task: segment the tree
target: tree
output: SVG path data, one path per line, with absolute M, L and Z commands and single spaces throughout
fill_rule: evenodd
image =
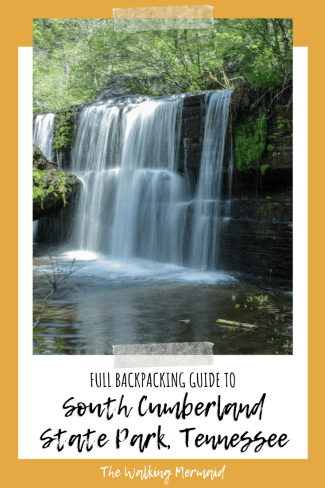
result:
M 292 38 L 293 28 L 292 19 L 215 19 L 213 28 L 202 30 L 179 30 L 149 31 L 132 33 L 125 32 L 115 33 L 113 19 L 34 19 L 34 112 L 56 111 L 74 105 L 92 101 L 98 94 L 109 78 L 117 76 L 134 76 L 133 94 L 152 94 L 152 79 L 159 79 L 155 93 L 157 95 L 190 91 L 232 88 L 240 80 L 246 81 L 258 89 L 267 89 L 273 86 L 284 85 L 292 82 Z

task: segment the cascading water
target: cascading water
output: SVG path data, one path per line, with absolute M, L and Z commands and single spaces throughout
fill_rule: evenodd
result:
M 96 105 L 84 108 L 80 116 L 79 127 L 72 155 L 72 171 L 80 178 L 83 183 L 78 211 L 78 215 L 72 242 L 74 247 L 81 250 L 107 252 L 110 240 L 110 232 L 118 174 L 119 170 L 117 166 L 118 138 L 118 125 L 120 114 L 119 107 L 108 104 Z
M 125 112 L 123 132 L 123 146 L 121 158 L 121 169 L 118 182 L 116 205 L 112 236 L 112 252 L 113 256 L 130 257 L 135 256 L 158 261 L 180 263 L 182 255 L 182 235 L 184 228 L 179 204 L 186 196 L 186 181 L 177 172 L 177 154 L 176 147 L 179 137 L 183 100 L 180 96 L 177 100 L 169 101 L 147 101 Z
M 81 116 L 73 156 L 73 165 L 72 170 L 84 183 L 79 206 L 78 217 L 73 238 L 73 245 L 79 249 L 89 251 L 98 251 L 118 257 L 128 258 L 133 256 L 165 262 L 180 262 L 182 258 L 182 232 L 185 228 L 184 212 L 178 203 L 185 199 L 187 187 L 186 180 L 177 174 L 177 146 L 180 128 L 183 97 L 179 96 L 169 100 L 160 101 L 148 100 L 138 104 L 133 103 L 122 109 L 109 103 L 84 108 Z
M 52 144 L 54 125 L 55 114 L 49 114 L 41 115 L 37 115 L 35 123 L 34 132 L 34 144 L 39 147 L 47 159 L 52 161 L 53 157 Z
M 218 240 L 221 227 L 226 222 L 229 215 L 229 204 L 222 201 L 222 181 L 229 108 L 232 89 L 206 95 L 206 110 L 203 147 L 198 183 L 194 182 L 185 165 L 183 174 L 178 171 L 178 154 L 182 122 L 183 95 L 175 96 L 154 100 L 139 98 L 118 106 L 115 99 L 85 107 L 80 114 L 77 134 L 72 155 L 72 166 L 70 170 L 83 181 L 78 210 L 70 243 L 72 249 L 109 255 L 115 259 L 139 258 L 156 262 L 173 264 L 198 269 L 217 268 Z M 229 202 L 231 193 L 232 160 L 231 155 L 228 170 Z
M 55 114 L 49 114 L 41 115 L 37 115 L 35 122 L 33 140 L 34 144 L 40 148 L 44 155 L 47 159 L 52 160 L 53 156 L 52 145 L 54 125 Z M 33 221 L 33 241 L 35 241 L 37 236 L 38 221 Z
M 204 138 L 198 185 L 195 202 L 194 221 L 192 235 L 192 244 L 190 265 L 195 268 L 206 266 L 217 266 L 218 239 L 223 221 L 221 214 L 222 200 L 221 202 L 223 167 L 228 120 L 229 107 L 233 90 L 227 90 L 214 93 L 210 96 L 207 108 L 205 123 Z M 230 175 L 232 178 L 232 156 L 230 166 Z M 231 192 L 231 178 L 228 184 Z

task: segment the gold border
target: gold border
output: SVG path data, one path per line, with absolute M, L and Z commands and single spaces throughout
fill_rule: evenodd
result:
M 125 485 L 125 477 L 112 480 L 102 477 L 100 467 L 110 462 L 101 460 L 18 460 L 18 350 L 18 306 L 17 262 L 18 246 L 17 217 L 18 213 L 18 187 L 14 184 L 18 179 L 18 117 L 18 65 L 17 60 L 18 46 L 32 46 L 32 19 L 45 17 L 88 18 L 112 17 L 112 10 L 118 2 L 98 2 L 94 5 L 88 2 L 58 0 L 54 3 L 34 0 L 27 1 L 19 0 L 3 5 L 1 37 L 2 57 L 2 113 L 1 122 L 3 175 L 1 196 L 2 204 L 2 251 L 4 274 L 1 284 L 2 309 L 4 338 L 1 357 L 2 375 L 2 412 L 3 436 L 2 477 L 5 486 L 26 486 L 41 487 L 76 486 L 80 487 L 99 486 L 100 482 L 117 486 Z M 237 0 L 222 4 L 214 2 L 213 17 L 294 17 L 294 46 L 309 46 L 309 101 L 310 105 L 309 156 L 309 250 L 310 294 L 309 319 L 311 332 L 309 343 L 309 460 L 195 460 L 196 469 L 227 465 L 225 477 L 214 481 L 230 487 L 244 486 L 283 487 L 291 486 L 300 487 L 320 485 L 322 480 L 323 424 L 322 413 L 319 408 L 322 403 L 323 384 L 322 379 L 324 334 L 323 314 L 320 306 L 323 302 L 322 278 L 324 274 L 323 251 L 324 244 L 322 222 L 318 214 L 321 208 L 322 184 L 324 177 L 323 149 L 320 144 L 324 137 L 324 99 L 321 88 L 324 79 L 323 46 L 323 17 L 319 2 L 309 2 L 308 6 L 292 0 L 275 0 L 270 4 L 249 0 L 245 2 Z M 181 460 L 154 460 L 156 469 L 174 469 Z M 162 480 L 158 479 L 143 481 L 133 479 L 132 486 L 162 486 Z M 127 465 L 140 469 L 151 460 L 127 460 Z M 177 483 L 193 486 L 204 483 L 194 479 L 181 480 Z M 123 469 L 125 460 L 113 460 L 114 469 Z M 185 469 L 193 468 L 193 460 L 181 461 Z M 123 7 L 135 7 L 136 2 L 124 1 Z M 169 4 L 186 5 L 187 2 L 167 0 Z M 168 3 L 164 0 L 155 2 L 157 6 Z M 176 481 L 171 478 L 169 485 L 174 485 Z M 149 2 L 144 0 L 141 4 L 150 6 Z

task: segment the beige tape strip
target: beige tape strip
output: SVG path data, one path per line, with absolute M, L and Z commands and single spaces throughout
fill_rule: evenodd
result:
M 213 6 L 193 5 L 195 6 L 181 6 L 159 7 L 146 7 L 124 8 L 117 8 L 113 9 L 113 13 L 114 19 L 141 19 L 145 18 L 150 19 L 173 19 L 177 18 L 196 19 L 203 18 L 208 19 L 212 18 L 212 14 Z
M 213 6 L 191 6 L 153 7 L 119 8 L 113 9 L 114 25 L 115 32 L 134 32 L 149 31 L 166 30 L 189 29 L 209 29 L 213 28 L 213 19 L 212 14 Z
M 208 29 L 213 28 L 213 20 L 212 13 L 214 6 L 191 6 L 153 7 L 120 8 L 113 9 L 114 29 L 118 32 L 134 32 L 158 30 L 193 29 Z M 212 343 L 180 343 L 178 344 L 121 345 L 113 346 L 114 362 L 114 368 L 157 367 L 213 365 Z
M 114 368 L 142 368 L 147 367 L 156 368 L 165 367 L 206 366 L 210 366 L 214 364 L 214 356 L 212 355 L 177 355 L 167 356 L 155 355 L 157 356 L 149 355 L 122 355 L 114 356 Z
M 113 345 L 114 363 L 114 368 L 155 367 L 178 366 L 213 365 L 213 343 L 205 342 L 197 342 L 187 343 L 182 343 L 139 344 L 129 345 Z

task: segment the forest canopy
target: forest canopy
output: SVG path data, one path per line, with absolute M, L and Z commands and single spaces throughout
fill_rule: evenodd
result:
M 137 94 L 149 94 L 160 95 L 200 90 L 223 89 L 233 88 L 241 81 L 245 81 L 257 89 L 266 90 L 278 86 L 289 86 L 292 82 L 292 49 L 293 23 L 292 19 L 214 19 L 214 29 L 149 31 L 136 33 L 115 33 L 113 19 L 35 19 L 33 25 L 33 44 L 34 52 L 33 71 L 34 93 L 34 113 L 52 112 L 94 100 L 106 85 L 109 79 L 119 76 L 131 76 L 133 80 L 132 93 Z M 152 79 L 157 82 L 152 85 Z

